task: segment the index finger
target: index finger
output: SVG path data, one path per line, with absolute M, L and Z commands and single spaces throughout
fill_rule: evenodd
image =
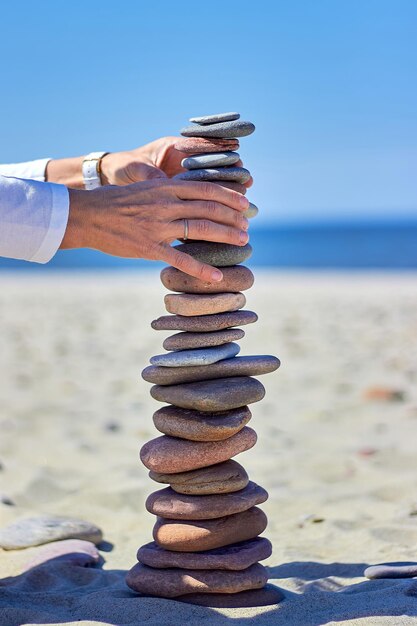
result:
M 174 191 L 179 199 L 186 200 L 212 200 L 239 211 L 244 211 L 248 209 L 249 205 L 249 201 L 242 194 L 214 183 L 209 182 L 183 181 L 179 181 L 175 183 Z

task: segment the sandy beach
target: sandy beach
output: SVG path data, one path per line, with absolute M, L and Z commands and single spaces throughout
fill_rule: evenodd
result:
M 62 564 L 44 565 L 41 576 L 22 570 L 39 548 L 0 552 L 0 626 L 43 624 L 159 625 L 242 625 L 307 626 L 336 625 L 375 626 L 417 624 L 417 579 L 368 580 L 362 575 L 366 566 L 379 563 L 417 561 L 416 429 L 417 425 L 417 274 L 282 273 L 255 270 L 256 284 L 247 294 L 247 308 L 259 313 L 259 323 L 245 327 L 241 354 L 275 354 L 283 361 L 279 371 L 261 378 L 268 392 L 264 401 L 254 406 L 251 424 L 260 437 L 256 447 L 237 458 L 247 469 L 251 479 L 268 489 L 270 499 L 262 506 L 270 521 L 265 535 L 271 539 L 275 551 L 267 562 L 271 582 L 284 591 L 285 600 L 277 606 L 245 609 L 204 608 L 161 599 L 136 597 L 124 584 L 125 571 L 134 565 L 137 548 L 150 540 L 154 518 L 143 508 L 147 495 L 156 488 L 139 460 L 139 448 L 157 434 L 151 416 L 160 405 L 149 396 L 149 386 L 139 375 L 152 355 L 161 353 L 162 340 L 170 333 L 152 331 L 149 323 L 164 312 L 164 291 L 156 273 L 5 273 L 0 276 L 1 351 L 0 358 L 0 526 L 24 517 L 44 513 L 76 516 L 93 522 L 104 530 L 103 566 L 90 569 Z

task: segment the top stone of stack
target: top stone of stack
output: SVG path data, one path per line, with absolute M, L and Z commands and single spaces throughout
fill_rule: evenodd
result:
M 189 118 L 189 121 L 193 123 L 205 125 L 210 124 L 237 120 L 240 118 L 240 114 L 236 112 L 229 112 L 225 113 L 203 116 L 199 117 L 195 117 Z
M 231 113 L 225 113 L 189 118 L 193 125 L 182 129 L 181 134 L 185 137 L 215 138 L 220 139 L 229 139 L 246 136 L 252 134 L 255 129 L 254 123 L 240 120 L 240 114 L 233 112 Z

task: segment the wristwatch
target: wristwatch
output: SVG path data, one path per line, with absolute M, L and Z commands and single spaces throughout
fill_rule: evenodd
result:
M 82 165 L 82 171 L 85 188 L 87 190 L 91 190 L 96 188 L 102 186 L 100 175 L 100 167 L 101 159 L 109 152 L 93 152 L 85 156 Z

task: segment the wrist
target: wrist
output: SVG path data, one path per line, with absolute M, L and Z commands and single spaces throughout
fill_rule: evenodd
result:
M 57 159 L 52 159 L 47 164 L 45 172 L 45 181 L 61 184 L 76 189 L 84 189 L 84 182 L 82 174 L 82 167 L 83 157 L 73 157 L 75 158 Z
M 60 248 L 65 249 L 81 248 L 90 247 L 90 239 L 92 227 L 92 203 L 94 192 L 90 192 L 83 190 L 73 189 L 69 189 L 69 213 L 67 227 Z
M 107 153 L 100 159 L 99 166 L 99 173 L 101 181 L 102 186 L 110 185 L 114 179 L 112 164 L 113 162 L 114 153 Z

